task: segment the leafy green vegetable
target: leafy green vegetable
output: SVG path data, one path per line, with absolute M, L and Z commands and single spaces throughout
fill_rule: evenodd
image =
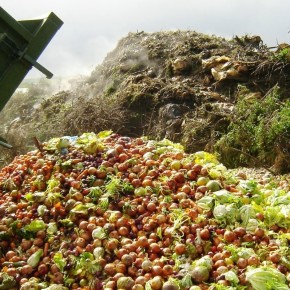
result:
M 71 211 L 72 214 L 79 214 L 88 215 L 88 210 L 89 206 L 88 208 L 87 203 L 86 205 L 84 204 L 77 204 Z
M 173 150 L 179 151 L 183 151 L 184 149 L 184 147 L 179 143 L 175 143 L 167 139 L 162 139 L 164 140 L 161 140 L 155 143 L 155 146 L 157 149 L 161 147 L 164 148 L 166 148 L 166 151 L 175 151 Z M 148 145 L 150 145 L 149 143 Z
M 59 221 L 63 226 L 68 227 L 73 227 L 74 225 L 74 223 L 68 218 L 64 219 L 59 220 Z
M 69 147 L 73 141 L 75 137 L 65 136 L 64 137 L 58 138 L 53 138 L 48 141 L 44 146 L 44 150 L 45 149 L 49 151 L 60 151 L 65 148 Z
M 93 254 L 96 260 L 100 260 L 102 257 L 103 259 L 103 257 L 105 253 L 105 251 L 103 247 L 96 247 L 93 252 Z
M 216 220 L 222 224 L 227 225 L 234 224 L 236 221 L 238 215 L 238 211 L 236 205 L 232 203 L 233 204 L 229 204 L 225 205 L 225 204 L 216 205 L 213 210 L 213 214 L 216 219 Z
M 93 230 L 92 235 L 92 237 L 95 239 L 101 239 L 101 240 L 106 238 L 107 236 L 106 231 L 102 228 L 104 227 L 98 226 Z
M 38 231 L 47 229 L 46 228 L 46 225 L 43 220 L 34 220 L 29 224 L 23 227 L 19 227 L 20 224 L 21 226 L 21 221 L 19 220 L 15 220 L 15 221 L 11 223 L 11 230 L 14 234 L 26 239 L 28 239 L 33 238 Z
M 235 285 L 239 284 L 239 279 L 237 275 L 234 271 L 230 270 L 230 271 L 224 273 L 225 279 L 225 280 L 230 281 L 230 282 L 232 286 L 237 286 Z
M 170 219 L 173 224 L 172 228 L 173 234 L 176 234 L 176 230 L 178 230 L 181 226 L 181 225 L 189 220 L 189 218 L 185 211 L 184 211 L 181 209 L 174 209 L 170 214 Z
M 91 186 L 90 191 L 88 195 L 93 201 L 94 202 L 98 201 L 100 197 L 103 193 L 102 189 L 100 188 L 102 187 L 97 186 L 96 187 L 92 187 Z
M 263 267 L 253 268 L 249 269 L 246 273 L 246 278 L 249 282 L 253 288 L 255 290 L 288 290 L 290 289 L 287 285 L 286 282 L 286 278 L 284 274 L 274 268 L 267 266 L 261 266 Z
M 218 164 L 213 167 L 209 169 L 209 176 L 213 179 L 217 179 L 225 175 L 225 174 L 227 170 L 227 168 L 222 164 Z
M 47 187 L 46 191 L 49 192 L 53 190 L 54 188 L 59 186 L 60 185 L 60 181 L 57 178 L 53 177 L 47 181 Z
M 211 196 L 205 196 L 201 198 L 195 203 L 200 207 L 200 208 L 206 211 L 208 211 L 212 210 L 212 209 L 214 205 L 214 198 Z
M 25 195 L 25 199 L 28 201 L 38 202 L 39 203 L 44 202 L 45 198 L 46 198 L 46 194 L 45 192 L 37 191 L 33 193 L 28 193 Z
M 89 276 L 96 273 L 96 272 L 101 270 L 102 268 L 99 263 L 95 258 L 93 254 L 89 252 L 82 252 L 79 257 L 77 257 L 75 262 L 74 269 L 74 274 L 76 275 L 78 275 L 83 274 L 81 275 L 86 276 L 91 277 Z
M 247 224 L 246 225 L 246 231 L 249 233 L 254 234 L 256 229 L 258 228 L 260 223 L 259 222 L 257 219 L 249 219 Z
M 240 209 L 239 207 L 239 212 L 240 218 L 242 221 L 242 225 L 245 226 L 246 226 L 251 218 L 255 218 L 256 216 L 256 212 L 253 206 L 249 204 L 245 204 L 247 205 L 243 205 Z
M 0 231 L 0 241 L 4 241 L 9 239 L 10 237 L 9 233 L 6 232 L 8 231 Z
M 106 184 L 105 185 L 105 192 L 104 196 L 109 197 L 114 197 L 119 194 L 123 192 L 126 193 L 135 191 L 134 190 L 134 188 L 130 183 L 126 182 L 120 178 L 116 177 L 117 176 L 110 175 Z
M 241 180 L 239 186 L 238 184 L 238 188 L 240 188 L 244 194 L 251 194 L 251 200 L 256 202 L 258 204 L 264 202 L 264 197 L 260 189 L 259 185 L 256 180 L 251 179 L 249 180 Z
M 37 231 L 44 230 L 46 229 L 46 225 L 43 220 L 33 220 L 32 222 L 24 227 L 24 230 L 30 232 L 36 233 Z
M 219 163 L 216 156 L 207 152 L 203 151 L 199 151 L 193 154 L 193 155 L 195 159 L 195 163 L 202 165 L 206 165 L 205 164 L 213 166 L 214 165 L 218 165 Z
M 16 284 L 16 279 L 15 281 L 14 277 L 10 276 L 6 273 L 2 273 L 1 277 L 2 279 L 2 283 L 0 285 L 0 290 L 9 290 L 13 288 Z
M 100 197 L 98 204 L 97 203 L 97 208 L 99 208 L 103 210 L 104 211 L 106 211 L 108 209 L 109 205 L 109 198 L 107 197 L 102 197 L 101 199 Z
M 194 262 L 194 265 L 197 266 L 203 266 L 207 268 L 209 270 L 211 270 L 213 266 L 213 263 L 211 257 L 208 255 L 206 255 L 202 257 Z
M 26 282 L 22 284 L 20 289 L 23 290 L 37 290 L 42 289 L 42 287 L 43 283 L 39 283 L 39 279 L 33 277 L 33 278 L 30 279 Z M 47 284 L 45 284 L 44 287 L 47 287 Z
M 95 133 L 91 132 L 92 133 L 84 133 L 79 137 L 77 138 L 75 146 L 83 150 L 88 154 L 93 154 L 97 152 L 102 151 L 104 148 L 104 146 L 102 142 L 101 141 L 103 137 L 104 136 L 100 133 L 99 133 L 102 138 L 101 138 L 97 135 Z
M 38 250 L 29 257 L 27 261 L 27 264 L 34 268 L 37 266 L 40 261 L 41 258 L 43 254 L 43 250 L 41 249 Z
M 57 266 L 62 273 L 64 269 L 64 268 L 66 265 L 66 261 L 63 256 L 61 252 L 56 252 L 54 256 L 53 255 L 53 260 L 54 262 Z
M 56 234 L 58 230 L 57 224 L 54 222 L 50 222 L 48 225 L 47 229 L 47 233 L 50 235 Z
M 290 191 L 286 193 L 285 191 L 279 190 L 275 190 L 272 195 L 267 198 L 267 204 L 273 206 L 283 205 L 288 205 L 290 202 Z
M 242 286 L 236 287 L 223 285 L 218 283 L 212 283 L 210 288 L 208 289 L 213 290 L 235 290 L 246 289 L 246 287 L 240 287 Z
M 238 247 L 237 249 L 237 253 L 238 257 L 242 258 L 247 259 L 252 256 L 255 256 L 255 251 L 251 248 L 242 247 Z
M 44 145 L 44 149 L 49 151 L 53 151 L 57 150 L 57 146 L 60 141 L 60 138 L 52 138 Z
M 216 191 L 213 194 L 213 196 L 217 202 L 218 201 L 220 204 L 229 203 L 238 203 L 240 199 L 240 198 L 234 195 L 228 191 L 224 189 Z
M 267 206 L 265 209 L 265 214 L 264 212 L 265 218 L 265 224 L 268 226 L 277 225 L 281 227 L 288 228 L 290 225 L 290 211 L 289 206 L 285 205 L 281 205 L 279 206 Z
M 112 130 L 106 130 L 99 132 L 97 135 L 98 138 L 103 139 L 111 135 L 113 132 Z

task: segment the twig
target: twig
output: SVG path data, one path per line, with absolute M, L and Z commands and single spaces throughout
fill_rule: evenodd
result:
M 41 152 L 45 151 L 43 150 L 43 146 L 36 137 L 33 137 L 33 141 L 35 145 L 40 152 Z

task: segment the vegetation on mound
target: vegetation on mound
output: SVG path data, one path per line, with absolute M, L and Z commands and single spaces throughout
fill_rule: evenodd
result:
M 123 135 L 136 136 L 145 135 L 158 140 L 165 138 L 182 143 L 188 152 L 203 150 L 220 154 L 221 161 L 229 167 L 242 166 L 264 166 L 278 173 L 289 172 L 289 165 L 285 160 L 290 159 L 289 126 L 288 110 L 290 65 L 289 48 L 283 43 L 274 50 L 266 47 L 259 36 L 237 36 L 230 40 L 191 31 L 175 31 L 171 32 L 144 33 L 144 32 L 132 33 L 120 40 L 116 48 L 108 54 L 102 64 L 98 65 L 88 78 L 73 82 L 74 86 L 69 90 L 45 97 L 34 91 L 20 96 L 16 94 L 0 115 L 5 124 L 0 129 L 0 134 L 14 146 L 14 152 L 9 152 L 3 149 L 2 158 L 6 154 L 18 154 L 24 152 L 33 145 L 32 137 L 36 136 L 41 142 L 52 137 L 67 135 L 77 135 L 89 131 L 97 132 L 110 129 Z M 29 109 L 20 111 L 14 104 L 19 97 Z M 260 113 L 259 105 L 266 106 Z M 266 103 L 270 98 L 273 105 Z M 261 134 L 264 129 L 268 134 Z M 40 105 L 34 106 L 33 101 Z
M 277 172 L 286 171 L 290 172 L 290 166 L 289 162 L 290 150 L 289 142 L 290 138 L 290 103 L 287 99 L 284 103 L 280 98 L 279 90 L 276 87 L 262 98 L 254 98 L 251 100 L 245 98 L 245 96 L 241 96 L 235 107 L 235 113 L 226 134 L 219 139 L 215 146 L 221 157 L 227 164 L 239 165 L 244 164 L 253 166 L 258 163 L 263 164 L 274 164 L 273 170 Z M 228 153 L 232 150 L 236 153 L 234 154 Z

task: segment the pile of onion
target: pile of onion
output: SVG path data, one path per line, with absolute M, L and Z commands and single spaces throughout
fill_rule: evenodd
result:
M 210 154 L 203 152 L 192 154 L 185 153 L 182 147 L 167 140 L 158 141 L 120 136 L 111 132 L 102 132 L 98 134 L 88 133 L 76 138 L 66 137 L 56 138 L 42 144 L 39 149 L 17 157 L 13 162 L 0 171 L 0 289 L 79 289 L 132 290 L 223 289 L 254 286 L 247 277 L 247 271 L 257 268 L 270 267 L 280 272 L 286 288 L 289 270 L 288 251 L 289 228 L 281 222 L 269 222 L 269 214 L 262 201 L 258 202 L 257 194 L 272 194 L 272 188 L 264 188 L 263 183 L 257 183 L 255 188 L 242 186 L 240 180 L 228 176 L 225 168 Z M 254 230 L 250 223 L 257 225 Z

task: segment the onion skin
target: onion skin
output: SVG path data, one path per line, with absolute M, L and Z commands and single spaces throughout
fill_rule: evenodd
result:
M 167 282 L 163 283 L 162 290 L 179 290 L 179 287 L 175 284 L 169 281 L 165 281 Z

